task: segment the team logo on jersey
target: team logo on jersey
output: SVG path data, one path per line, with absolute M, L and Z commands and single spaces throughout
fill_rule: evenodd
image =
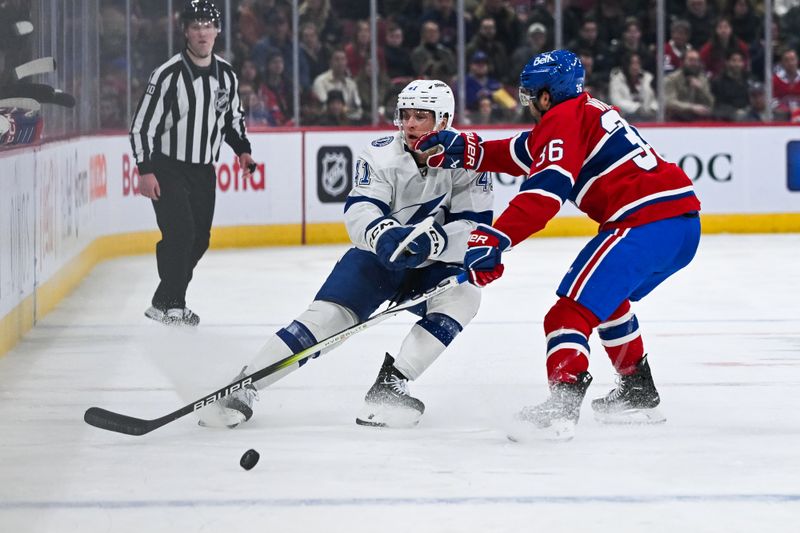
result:
M 386 136 L 388 137 L 383 137 L 372 141 L 371 145 L 374 147 L 382 147 L 386 146 L 391 143 L 394 139 L 394 137 L 392 136 Z
M 229 103 L 229 93 L 228 89 L 219 87 L 215 91 L 214 105 L 217 112 L 222 113 L 226 111 L 228 107 Z
M 317 156 L 317 194 L 320 201 L 324 203 L 343 203 L 352 188 L 351 178 L 353 170 L 353 161 L 352 152 L 348 146 L 324 146 L 319 149 Z

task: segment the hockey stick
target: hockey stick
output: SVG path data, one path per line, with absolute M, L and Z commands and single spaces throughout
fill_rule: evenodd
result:
M 18 83 L 13 85 L 0 88 L 0 97 L 21 97 L 32 98 L 40 102 L 47 100 L 53 97 L 55 90 L 53 87 L 45 84 L 31 83 Z
M 293 364 L 308 358 L 319 351 L 340 343 L 353 335 L 449 290 L 468 280 L 466 272 L 447 278 L 434 287 L 422 293 L 390 306 L 385 310 L 362 322 L 329 337 L 307 348 L 244 377 L 198 400 L 162 417 L 150 420 L 137 418 L 113 412 L 97 407 L 91 407 L 85 412 L 84 421 L 90 425 L 107 430 L 130 435 L 139 436 L 146 434 L 186 415 L 210 405 L 250 384 L 254 383 Z
M 406 252 L 411 256 L 411 252 L 407 250 L 407 246 L 411 244 L 416 238 L 425 233 L 432 227 L 435 220 L 433 216 L 429 216 L 424 220 L 416 225 L 409 235 L 400 243 L 390 257 L 390 262 L 394 262 L 401 253 Z
M 21 97 L 13 98 L 0 99 L 0 108 L 16 108 L 31 111 L 40 111 L 41 107 L 40 103 L 34 99 Z

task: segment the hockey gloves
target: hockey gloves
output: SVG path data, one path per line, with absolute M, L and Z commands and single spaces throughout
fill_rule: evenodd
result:
M 367 244 L 374 252 L 384 267 L 393 270 L 399 270 L 417 267 L 429 259 L 436 259 L 443 252 L 447 245 L 447 236 L 441 225 L 435 222 L 416 225 L 403 225 L 391 217 L 387 217 L 380 220 L 367 230 Z
M 469 272 L 470 282 L 478 287 L 482 287 L 497 279 L 503 274 L 504 266 L 501 262 L 501 253 L 511 247 L 511 240 L 503 233 L 491 226 L 479 224 L 477 228 L 470 234 L 467 245 L 468 246 L 464 261 L 464 268 Z
M 478 167 L 483 157 L 482 139 L 475 132 L 461 133 L 450 130 L 441 130 L 427 133 L 418 139 L 413 149 L 422 152 L 426 152 L 441 146 L 439 151 L 428 157 L 427 161 L 428 167 L 439 167 L 451 169 L 462 168 L 470 170 Z

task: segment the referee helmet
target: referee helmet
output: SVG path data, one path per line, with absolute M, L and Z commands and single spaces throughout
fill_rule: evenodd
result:
M 214 3 L 209 0 L 190 0 L 185 3 L 181 16 L 181 20 L 184 27 L 193 21 L 209 21 L 213 23 L 215 27 L 220 28 L 221 24 L 221 13 Z

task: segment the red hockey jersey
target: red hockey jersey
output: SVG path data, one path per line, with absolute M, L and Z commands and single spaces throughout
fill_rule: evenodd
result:
M 508 235 L 514 245 L 544 228 L 547 222 L 556 215 L 565 201 L 569 200 L 600 225 L 601 230 L 632 227 L 698 210 L 700 206 L 691 181 L 681 168 L 662 159 L 631 125 L 620 116 L 619 110 L 585 94 L 558 104 L 545 114 L 540 124 L 530 132 L 523 132 L 510 139 L 483 142 L 484 154 L 478 170 L 529 176 L 493 226 Z

